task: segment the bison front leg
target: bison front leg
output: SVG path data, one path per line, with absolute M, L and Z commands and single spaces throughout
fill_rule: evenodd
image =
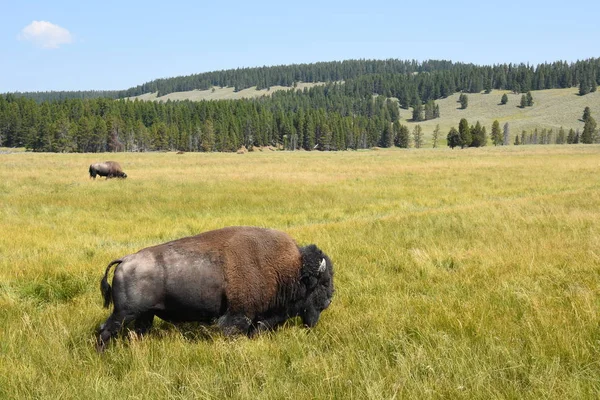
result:
M 288 315 L 276 315 L 278 316 L 273 316 L 266 318 L 257 320 L 251 327 L 250 331 L 248 332 L 248 336 L 252 337 L 263 332 L 275 329 L 282 324 L 288 319 Z
M 217 322 L 223 333 L 227 336 L 238 334 L 248 334 L 250 328 L 253 321 L 245 315 L 240 313 L 238 314 L 234 314 L 226 313 Z

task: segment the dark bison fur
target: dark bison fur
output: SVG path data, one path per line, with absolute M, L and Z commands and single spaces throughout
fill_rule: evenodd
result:
M 106 177 L 106 179 L 115 177 L 122 178 L 127 178 L 127 174 L 123 172 L 123 171 L 119 163 L 114 161 L 108 161 L 91 164 L 89 167 L 89 171 L 90 177 L 95 179 L 97 175 Z
M 113 313 L 99 328 L 98 351 L 102 350 L 112 337 L 126 325 L 133 322 L 137 333 L 144 334 L 152 325 L 154 316 L 173 322 L 199 322 L 207 324 L 216 323 L 225 335 L 242 334 L 252 336 L 262 331 L 275 329 L 289 319 L 299 316 L 306 327 L 313 327 L 318 322 L 321 312 L 329 306 L 334 292 L 332 261 L 315 245 L 300 247 L 285 232 L 255 227 L 228 227 L 146 248 L 109 263 L 100 284 L 105 308 L 114 303 Z M 108 282 L 108 273 L 114 265 L 115 269 L 112 287 Z

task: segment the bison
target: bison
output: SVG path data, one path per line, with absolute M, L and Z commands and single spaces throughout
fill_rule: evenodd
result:
M 100 284 L 105 308 L 114 302 L 114 311 L 98 330 L 97 349 L 101 352 L 113 336 L 129 323 L 133 322 L 136 333 L 143 334 L 152 326 L 154 315 L 171 322 L 198 322 L 207 324 L 216 323 L 225 335 L 244 334 L 250 337 L 262 331 L 274 329 L 289 319 L 299 315 L 305 327 L 313 327 L 318 322 L 321 312 L 330 305 L 334 290 L 332 261 L 315 244 L 299 247 L 288 234 L 276 230 L 254 227 L 227 227 L 149 247 L 110 262 Z M 108 273 L 116 265 L 111 288 L 108 282 Z
M 95 179 L 97 175 L 101 176 L 105 176 L 107 179 L 115 177 L 123 178 L 127 178 L 127 174 L 123 172 L 123 171 L 119 163 L 114 161 L 108 161 L 104 162 L 96 163 L 90 165 L 89 170 L 90 177 Z

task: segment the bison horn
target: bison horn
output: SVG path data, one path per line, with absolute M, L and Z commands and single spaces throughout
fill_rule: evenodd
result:
M 321 273 L 325 271 L 326 267 L 326 261 L 327 260 L 323 259 L 320 264 L 318 269 L 318 273 Z

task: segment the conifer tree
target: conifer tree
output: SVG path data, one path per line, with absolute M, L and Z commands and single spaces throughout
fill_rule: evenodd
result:
M 437 124 L 433 132 L 432 139 L 432 146 L 433 148 L 437 148 L 438 138 L 439 138 L 440 126 L 441 125 Z
M 461 109 L 466 109 L 468 106 L 468 97 L 466 94 L 462 93 L 459 97 L 459 101 L 461 105 Z
M 420 99 L 417 99 L 413 107 L 412 120 L 416 122 L 422 121 L 424 119 L 423 116 L 423 107 Z
M 449 132 L 447 136 L 447 143 L 450 148 L 453 149 L 458 146 L 461 146 L 461 142 L 460 135 L 457 129 L 453 127 L 452 127 Z
M 462 148 L 469 147 L 472 141 L 472 137 L 469 125 L 468 126 L 468 121 L 464 118 L 460 120 L 458 129 L 460 140 L 460 144 Z
M 584 111 L 582 117 L 582 121 L 584 122 L 588 121 L 587 120 L 591 115 L 591 111 L 589 106 L 586 106 L 584 109 Z
M 564 127 L 563 129 L 562 125 L 559 130 L 558 134 L 556 138 L 556 144 L 564 144 L 566 140 Z
M 520 108 L 525 108 L 527 105 L 527 99 L 525 94 L 524 93 L 521 97 L 520 104 Z
M 502 96 L 500 104 L 504 105 L 507 104 L 508 100 L 508 97 L 506 93 L 505 92 Z
M 590 91 L 590 85 L 588 85 L 588 83 L 586 79 L 582 79 L 579 84 L 579 95 L 582 96 L 583 96 L 589 93 Z
M 492 130 L 491 134 L 492 142 L 495 146 L 497 146 L 503 143 L 503 140 L 501 131 L 500 126 L 498 120 L 494 120 L 493 124 L 492 125 Z
M 593 117 L 589 116 L 586 120 L 580 139 L 582 144 L 590 144 L 594 142 L 596 131 L 596 122 Z
M 418 124 L 414 126 L 413 132 L 414 142 L 415 148 L 421 148 L 422 146 L 423 138 L 422 131 L 422 127 Z
M 408 127 L 404 125 L 398 124 L 397 132 L 396 137 L 396 141 L 395 145 L 398 147 L 403 148 L 409 148 L 410 146 L 410 136 Z
M 533 106 L 534 103 L 532 95 L 530 91 L 528 91 L 526 95 L 526 98 L 527 106 Z

